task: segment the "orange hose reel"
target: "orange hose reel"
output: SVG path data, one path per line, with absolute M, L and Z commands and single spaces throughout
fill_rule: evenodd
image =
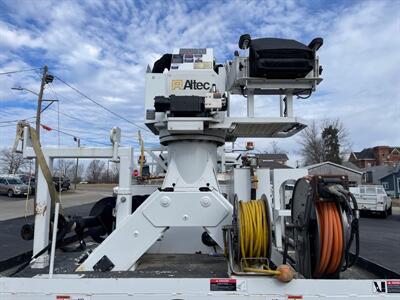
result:
M 291 222 L 287 224 L 288 232 L 283 253 L 283 261 L 291 260 L 297 271 L 306 278 L 317 278 L 336 279 L 340 277 L 340 273 L 355 263 L 359 253 L 358 207 L 355 198 L 348 190 L 348 183 L 347 178 L 340 176 L 315 176 L 300 178 L 296 183 L 290 205 L 291 211 Z M 355 244 L 355 255 L 351 259 L 349 255 L 353 240 Z M 288 254 L 289 247 L 293 247 L 295 253 L 292 257 Z M 354 209 L 350 207 L 352 202 Z
M 316 209 L 319 231 L 319 239 L 320 247 L 319 260 L 316 265 L 314 273 L 314 277 L 322 277 L 336 273 L 341 266 L 344 248 L 344 237 L 340 211 L 336 203 L 327 201 L 325 202 L 316 202 Z

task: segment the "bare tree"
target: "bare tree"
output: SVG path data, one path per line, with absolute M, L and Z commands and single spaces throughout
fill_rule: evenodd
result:
M 56 174 L 63 176 L 65 176 L 72 180 L 72 182 L 76 183 L 81 181 L 82 179 L 85 168 L 83 162 L 78 165 L 77 173 L 75 173 L 76 169 L 76 162 L 75 160 L 71 160 L 59 159 L 60 160 L 55 160 L 53 165 L 55 173 Z M 77 178 L 75 178 L 75 174 L 77 174 Z
M 74 176 L 75 162 L 72 160 L 59 159 L 59 160 L 54 161 L 53 167 L 54 167 L 55 174 L 57 174 L 61 176 L 65 176 L 71 178 L 73 178 Z
M 83 163 L 79 163 L 77 168 L 77 172 L 75 173 L 76 165 L 76 163 L 73 170 L 74 174 L 71 174 L 71 177 L 68 178 L 73 178 L 73 182 L 76 183 L 80 183 L 78 182 L 82 181 L 84 172 L 85 171 L 85 167 Z M 76 174 L 77 175 L 75 179 L 75 174 Z
M 105 169 L 105 162 L 100 160 L 94 160 L 92 161 L 91 161 L 86 170 L 86 174 L 88 182 L 99 183 L 102 178 L 102 175 Z
M 110 183 L 118 183 L 119 177 L 119 163 L 115 163 L 115 162 L 111 165 L 109 173 L 110 171 L 109 177 Z
M 345 128 L 342 122 L 338 118 L 333 120 L 324 120 L 320 125 L 313 121 L 311 125 L 304 129 L 300 134 L 300 138 L 298 141 L 301 147 L 299 154 L 302 156 L 303 164 L 306 165 L 314 164 L 326 161 L 327 157 L 328 149 L 325 149 L 327 144 L 322 135 L 325 129 L 329 128 L 337 133 L 338 143 L 340 150 L 340 158 L 342 161 L 349 152 L 351 148 L 351 144 L 348 132 Z
M 271 154 L 287 154 L 287 151 L 286 151 L 279 147 L 278 142 L 274 141 L 272 141 L 271 144 L 271 150 L 267 152 Z
M 100 182 L 105 183 L 117 183 L 119 178 L 119 164 L 116 163 L 108 160 L 106 168 L 101 175 L 100 180 L 99 178 Z
M 22 171 L 26 165 L 28 163 L 27 162 L 23 157 L 21 153 L 16 153 L 14 152 L 10 149 L 2 149 L 0 153 L 0 168 L 3 173 L 12 174 L 16 174 Z
M 302 157 L 304 165 L 308 165 L 318 163 L 324 161 L 323 148 L 323 142 L 320 136 L 319 129 L 315 121 L 313 121 L 311 125 L 305 128 L 300 134 L 300 140 L 298 141 L 301 146 L 299 153 Z

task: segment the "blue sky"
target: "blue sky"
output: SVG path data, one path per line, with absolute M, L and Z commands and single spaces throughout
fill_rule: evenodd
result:
M 340 118 L 348 129 L 355 151 L 374 145 L 400 145 L 400 89 L 398 76 L 400 65 L 400 1 L 168 1 L 36 1 L 0 0 L 0 72 L 40 67 L 47 63 L 51 73 L 59 76 L 102 104 L 128 119 L 140 123 L 143 118 L 144 86 L 144 73 L 148 64 L 152 65 L 159 56 L 179 47 L 213 47 L 218 62 L 222 63 L 233 56 L 240 34 L 249 33 L 254 37 L 277 37 L 292 38 L 307 43 L 316 36 L 324 37 L 324 45 L 319 52 L 320 60 L 324 68 L 324 79 L 315 95 L 309 99 L 296 101 L 295 115 L 310 120 L 322 120 L 326 118 Z M 123 129 L 125 144 L 136 142 L 136 127 L 106 112 L 80 96 L 56 79 L 45 91 L 45 98 L 59 98 L 60 128 L 64 131 L 81 137 L 83 145 L 100 145 L 108 142 L 108 129 L 117 124 Z M 0 77 L 0 123 L 0 147 L 11 146 L 15 128 L 5 121 L 35 116 L 36 98 L 31 94 L 10 89 L 16 85 L 38 91 L 40 73 L 33 71 Z M 278 113 L 278 104 L 275 98 L 261 97 L 256 100 L 257 116 L 272 115 Z M 57 105 L 43 113 L 42 123 L 57 128 L 58 120 Z M 297 141 L 295 137 L 278 141 L 280 147 L 288 150 L 293 162 L 296 158 Z M 56 145 L 58 141 L 56 131 L 42 133 L 43 145 Z M 242 116 L 245 105 L 244 99 L 234 98 L 234 114 Z M 146 144 L 157 145 L 157 137 L 144 133 Z M 72 137 L 62 134 L 60 138 L 63 145 L 74 145 Z M 271 140 L 257 140 L 255 145 L 264 149 L 269 147 Z

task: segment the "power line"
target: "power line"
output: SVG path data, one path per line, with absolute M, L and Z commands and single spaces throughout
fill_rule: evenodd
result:
M 80 133 L 93 135 L 103 137 L 104 139 L 105 135 L 104 133 L 90 133 L 87 131 L 74 129 L 68 128 L 66 128 L 64 126 L 63 130 L 66 130 L 72 132 L 76 132 Z
M 91 122 L 86 120 L 87 119 L 78 118 L 69 114 L 64 113 L 62 112 L 58 112 L 61 114 L 71 119 L 81 122 L 83 122 L 92 126 L 96 129 L 101 129 L 106 131 L 109 132 L 110 128 L 106 128 L 104 127 L 98 126 L 98 123 Z M 53 83 L 49 84 L 49 85 L 53 94 L 54 94 L 57 99 L 64 98 L 62 99 L 66 100 L 70 102 L 74 101 L 70 99 L 60 94 L 59 94 L 55 91 Z M 127 141 L 133 143 L 138 143 L 138 141 L 134 138 L 136 137 L 131 137 L 125 134 L 122 134 L 122 137 Z M 51 110 L 55 112 L 57 112 L 57 111 L 51 108 L 48 109 Z M 145 132 L 143 133 L 153 133 L 149 131 Z M 153 142 L 149 144 L 157 144 Z
M 59 94 L 55 91 L 53 83 L 52 83 L 48 85 L 50 86 L 51 91 L 55 96 L 56 99 L 61 99 L 61 98 L 69 103 L 73 103 L 75 101 L 60 94 Z M 85 104 L 81 103 L 79 103 L 79 107 L 80 109 L 85 111 L 85 115 L 87 112 L 86 107 L 89 107 L 89 103 Z M 101 110 L 98 112 L 104 114 L 104 116 L 109 116 L 108 112 L 103 110 Z M 82 121 L 87 122 L 85 123 L 91 124 L 91 122 L 86 121 L 82 119 L 79 120 Z M 75 110 L 76 112 L 76 107 Z M 91 109 L 91 106 L 90 107 Z
M 66 85 L 72 89 L 80 95 L 90 101 L 102 108 L 110 113 L 123 120 L 138 128 L 142 129 L 142 130 L 150 132 L 150 130 L 142 126 L 138 125 L 135 123 L 111 110 L 98 102 L 94 100 L 82 92 L 65 81 L 56 75 L 53 76 L 56 78 Z
M 97 124 L 93 124 L 92 122 L 87 121 L 84 119 L 80 119 L 71 115 L 64 113 L 60 111 L 59 113 L 62 115 L 63 115 L 69 118 L 77 121 L 82 122 L 89 124 L 94 125 L 98 128 L 109 131 L 111 129 L 109 128 L 107 129 L 103 127 L 97 127 Z M 48 109 L 55 112 L 57 112 L 57 111 L 51 108 Z
M 50 108 L 48 109 L 51 110 L 67 117 L 73 120 L 80 121 L 78 122 L 83 122 L 92 126 L 97 130 L 97 129 L 101 129 L 107 131 L 105 132 L 109 132 L 110 128 L 107 128 L 99 126 L 98 123 L 91 122 L 86 120 L 86 119 L 79 118 L 66 113 L 59 111 L 54 110 L 56 109 Z M 49 86 L 56 99 L 64 98 L 62 99 L 69 101 L 74 101 L 64 96 L 59 94 L 55 91 L 53 83 L 52 82 Z M 126 141 L 132 143 L 136 144 L 140 143 L 134 138 L 136 137 L 131 137 L 125 134 L 122 134 L 122 136 Z M 82 131 L 73 129 L 69 129 L 67 130 L 85 133 L 89 133 L 86 131 Z M 90 133 L 93 135 L 103 136 L 102 134 L 98 134 Z M 152 142 L 149 144 L 158 144 L 156 143 Z M 152 133 L 149 130 L 148 133 Z
M 0 128 L 5 127 L 16 126 L 17 124 L 17 122 L 16 122 L 13 124 L 0 125 Z M 27 122 L 31 124 L 35 122 L 32 121 L 31 122 Z
M 88 121 L 84 119 L 80 119 L 71 115 L 64 113 L 60 111 L 59 114 L 63 115 L 71 119 L 91 125 L 97 130 L 98 129 L 104 130 L 107 132 L 109 132 L 111 128 L 107 128 L 99 126 L 97 125 L 99 124 Z M 138 144 L 139 142 L 135 139 L 134 135 L 133 137 L 125 134 L 121 134 L 123 135 L 121 136 L 129 142 Z M 67 130 L 85 133 L 89 133 L 86 131 L 78 130 L 74 129 L 69 129 Z M 58 112 L 54 109 L 50 108 L 47 110 L 50 110 L 54 112 Z M 105 136 L 102 134 L 97 134 L 91 133 L 91 134 L 101 136 Z M 158 144 L 155 142 L 150 142 L 150 144 Z
M 17 122 L 22 120 L 35 119 L 36 117 L 34 116 L 32 117 L 24 118 L 24 119 L 8 120 L 4 121 L 0 121 L 0 123 L 12 123 Z
M 6 125 L 0 125 L 0 128 L 14 126 L 16 126 L 16 124 L 10 124 Z
M 87 121 L 86 120 L 77 118 L 65 113 L 59 112 L 61 114 L 69 118 L 92 125 L 93 125 L 97 128 L 104 130 L 108 133 L 111 128 L 99 127 L 97 125 Z M 73 129 L 68 129 L 69 131 L 73 131 L 83 133 L 87 133 L 89 132 L 81 130 Z M 106 134 L 99 134 L 91 133 L 90 134 L 99 136 L 103 136 Z M 54 109 L 49 108 L 49 110 L 56 112 Z M 128 136 L 124 135 L 122 135 L 122 137 L 129 138 Z
M 95 143 L 104 145 L 109 146 L 109 144 L 101 142 L 99 142 L 89 138 L 84 138 L 77 136 L 77 135 L 66 132 L 64 130 L 53 128 L 51 128 L 51 131 L 55 131 L 63 134 L 69 136 L 78 138 L 82 140 L 86 140 L 86 141 Z M 45 126 L 48 127 L 47 125 L 41 124 L 41 126 Z
M 0 73 L 0 75 L 7 75 L 17 73 L 31 71 L 42 69 L 43 68 L 33 68 L 31 69 L 27 69 L 19 70 L 4 72 Z

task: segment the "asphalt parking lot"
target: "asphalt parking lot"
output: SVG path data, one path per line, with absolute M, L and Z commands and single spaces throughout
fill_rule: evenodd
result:
M 364 258 L 396 272 L 400 274 L 400 258 L 398 254 L 400 247 L 400 207 L 393 207 L 393 215 L 384 220 L 378 216 L 370 215 L 363 216 L 360 220 L 360 240 L 361 248 L 360 255 Z M 32 198 L 28 202 L 27 216 L 25 218 L 25 198 L 13 198 L 11 199 L 6 196 L 0 196 L 0 241 L 0 261 L 4 260 L 32 249 L 32 241 L 25 241 L 20 238 L 20 229 L 23 224 L 33 221 L 32 210 Z M 93 203 L 100 199 L 112 195 L 112 186 L 81 185 L 76 191 L 67 191 L 62 193 L 62 200 L 63 206 L 67 215 L 88 215 Z
M 375 215 L 369 215 L 363 216 L 360 220 L 360 256 L 394 271 L 400 274 L 400 258 L 399 254 L 400 244 L 400 207 L 393 207 L 393 215 L 387 217 L 387 219 L 383 219 Z
M 32 250 L 32 241 L 24 241 L 20 236 L 20 229 L 24 224 L 33 222 L 33 199 L 31 196 L 26 203 L 26 197 L 20 197 L 10 198 L 0 194 L 0 238 L 2 242 L 0 244 L 0 262 L 27 251 Z M 61 199 L 65 214 L 70 215 L 88 215 L 93 203 L 100 199 L 111 195 L 113 185 L 80 185 L 77 190 L 63 191 Z
M 63 207 L 66 208 L 95 202 L 101 198 L 112 195 L 112 189 L 114 185 L 78 185 L 77 190 L 69 190 L 61 193 L 61 202 Z M 0 221 L 21 217 L 29 216 L 33 214 L 33 196 L 29 197 L 28 201 L 26 200 L 26 196 L 14 197 L 10 198 L 5 195 L 0 195 Z

